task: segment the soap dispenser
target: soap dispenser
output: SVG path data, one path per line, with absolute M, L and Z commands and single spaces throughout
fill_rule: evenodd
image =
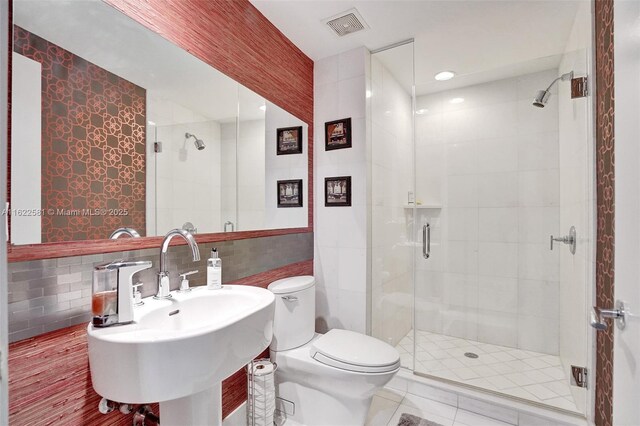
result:
M 213 290 L 222 288 L 222 260 L 219 258 L 218 253 L 216 248 L 212 248 L 211 257 L 207 261 L 207 289 Z
M 92 297 L 92 307 L 93 317 L 92 324 L 97 327 L 104 327 L 116 324 L 125 324 L 133 321 L 133 275 L 138 272 L 152 267 L 152 261 L 118 261 L 96 266 L 93 272 Z

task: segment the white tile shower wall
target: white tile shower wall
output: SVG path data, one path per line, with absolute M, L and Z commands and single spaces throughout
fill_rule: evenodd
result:
M 262 202 L 265 209 L 264 222 L 266 228 L 306 227 L 308 222 L 308 193 L 307 188 L 308 180 L 307 176 L 308 162 L 308 138 L 307 127 L 303 121 L 284 110 L 267 101 L 265 117 L 265 132 L 262 141 L 263 146 L 262 153 L 264 174 L 263 191 L 259 194 L 264 194 Z M 277 208 L 277 180 L 291 180 L 293 179 L 303 179 L 303 207 L 283 208 Z M 277 139 L 277 128 L 294 127 L 302 125 L 302 154 L 278 155 L 276 147 Z
M 238 218 L 237 198 L 238 194 L 237 185 L 237 146 L 236 142 L 237 138 L 237 126 L 235 121 L 229 122 L 221 123 L 220 127 L 221 143 L 221 162 L 220 166 L 221 182 L 221 197 L 220 226 L 224 231 L 224 225 L 227 221 L 233 223 L 234 229 L 237 230 Z
M 333 328 L 343 328 L 359 332 L 367 332 L 367 177 L 366 117 L 366 68 L 369 52 L 364 48 L 359 48 L 316 61 L 314 67 L 314 171 L 315 178 L 314 211 L 315 246 L 314 271 L 317 280 L 316 307 L 316 328 L 320 333 Z M 324 179 L 333 176 L 352 176 L 352 207 L 324 207 Z M 324 137 L 324 123 L 330 121 L 349 117 L 352 122 L 352 148 L 325 152 Z
M 246 230 L 271 228 L 265 225 L 265 181 L 263 177 L 265 173 L 265 120 L 246 120 L 240 122 L 236 152 L 237 160 L 236 164 L 237 194 L 237 221 L 235 229 Z M 222 180 L 227 180 L 225 175 Z
M 371 271 L 371 329 L 372 335 L 394 345 L 412 328 L 412 284 L 411 261 L 412 249 L 409 243 L 411 211 L 405 208 L 408 202 L 408 192 L 412 190 L 413 149 L 412 140 L 412 98 L 380 60 L 373 54 L 371 60 L 371 171 L 372 204 L 371 209 Z
M 156 97 L 149 97 L 147 101 L 148 119 L 156 123 L 155 133 L 150 125 L 147 140 L 148 163 L 147 176 L 147 205 L 156 205 L 153 234 L 148 230 L 150 235 L 163 235 L 171 229 L 181 227 L 186 222 L 190 222 L 200 231 L 215 232 L 220 230 L 220 124 L 175 103 Z M 184 135 L 188 132 L 196 135 L 205 142 L 206 148 L 200 152 L 195 148 L 192 140 L 186 140 Z M 153 143 L 162 141 L 162 153 L 153 153 Z
M 220 230 L 220 125 L 213 121 L 183 123 L 167 126 L 158 126 L 158 137 L 163 143 L 163 152 L 156 154 L 157 164 L 157 231 L 161 236 L 173 228 L 180 227 L 190 221 L 199 232 L 215 232 Z M 195 148 L 192 140 L 184 142 L 186 132 L 195 134 L 205 142 L 206 148 L 200 151 Z
M 544 110 L 532 107 L 531 100 L 535 92 L 556 78 L 557 70 L 550 70 L 418 97 L 417 109 L 426 109 L 424 114 L 416 115 L 416 168 L 416 199 L 426 205 L 442 205 L 442 209 L 422 209 L 420 221 L 428 220 L 432 227 L 432 257 L 426 262 L 416 250 L 416 293 L 417 301 L 416 326 L 420 329 L 496 344 L 552 354 L 558 354 L 558 326 L 559 264 L 559 251 L 549 251 L 548 236 L 559 232 L 558 98 L 556 89 Z M 464 98 L 463 103 L 449 103 L 455 97 Z M 421 235 L 416 235 L 416 241 L 421 241 Z
M 560 288 L 559 301 L 560 323 L 559 335 L 560 339 L 559 354 L 567 375 L 571 365 L 590 367 L 587 355 L 589 351 L 587 334 L 590 330 L 585 319 L 590 301 L 594 270 L 593 257 L 593 208 L 594 204 L 592 167 L 594 163 L 592 146 L 593 142 L 590 138 L 589 103 L 593 100 L 588 98 L 570 99 L 570 86 L 562 83 L 559 87 L 559 134 L 561 143 L 559 148 L 560 168 L 560 234 L 567 234 L 571 225 L 576 227 L 578 238 L 575 256 L 564 247 L 560 247 Z M 573 71 L 576 76 L 590 76 L 588 64 L 590 60 L 588 53 L 591 37 L 591 18 L 589 4 L 583 4 L 577 13 L 559 69 L 559 73 Z M 587 393 L 585 389 L 572 387 L 573 398 L 581 412 L 585 412 L 586 397 Z

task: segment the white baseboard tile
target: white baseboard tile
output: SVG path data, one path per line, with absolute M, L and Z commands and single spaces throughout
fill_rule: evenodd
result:
M 397 390 L 403 392 L 407 392 L 408 384 L 410 377 L 403 374 L 403 370 L 396 374 L 386 386 L 386 387 Z
M 529 413 L 519 413 L 519 426 L 586 426 L 587 424 L 586 419 L 578 419 L 568 416 L 560 414 L 554 418 L 550 418 L 550 416 L 527 414 Z
M 475 413 L 483 416 L 488 417 L 513 425 L 518 425 L 518 411 L 516 410 L 500 406 L 493 403 L 482 401 L 474 398 L 470 398 L 459 394 L 458 399 L 458 408 Z
M 589 424 L 585 418 L 548 409 L 473 389 L 424 377 L 418 376 L 407 370 L 401 370 L 387 386 L 391 388 L 403 391 L 452 406 L 513 425 L 522 426 L 585 426 Z
M 407 392 L 418 396 L 429 395 L 428 399 L 432 400 L 453 406 L 458 406 L 458 396 L 456 393 L 436 388 L 425 383 L 409 380 L 407 383 Z

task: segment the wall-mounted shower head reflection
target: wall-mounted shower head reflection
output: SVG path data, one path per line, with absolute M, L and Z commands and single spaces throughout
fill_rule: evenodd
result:
M 566 81 L 570 81 L 573 77 L 573 71 L 566 73 L 557 78 L 548 86 L 546 90 L 542 90 L 538 91 L 533 101 L 533 106 L 541 108 L 545 107 L 551 95 L 550 90 L 553 85 L 559 80 Z
M 188 138 L 186 139 L 193 137 L 194 139 L 194 143 L 195 147 L 199 150 L 204 150 L 206 146 L 204 142 L 200 139 L 197 138 L 194 134 L 186 133 L 185 134 L 185 138 Z

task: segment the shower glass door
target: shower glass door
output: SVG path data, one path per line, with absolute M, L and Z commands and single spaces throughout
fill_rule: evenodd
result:
M 410 204 L 414 193 L 413 95 L 413 42 L 371 53 L 370 86 L 367 94 L 371 113 L 371 227 L 371 335 L 394 345 L 400 351 L 402 367 L 413 370 L 414 361 L 413 314 L 414 296 L 413 292 L 414 252 L 416 241 L 412 236 L 413 228 L 414 205 Z
M 590 98 L 571 91 L 579 83 L 570 79 L 591 76 L 590 4 L 575 4 L 567 13 L 566 43 L 555 56 L 514 58 L 500 68 L 469 67 L 450 81 L 434 80 L 434 74 L 446 68 L 424 39 L 372 54 L 371 64 L 372 162 L 372 334 L 398 347 L 404 367 L 419 375 L 571 413 L 585 414 L 588 402 L 587 390 L 570 384 L 571 366 L 590 367 L 592 361 L 587 316 L 593 285 L 592 241 L 594 228 L 592 111 Z M 574 253 L 570 239 L 572 226 L 576 232 Z M 533 102 L 539 91 L 545 91 L 538 106 Z M 452 49 L 447 60 L 455 63 L 456 51 Z

